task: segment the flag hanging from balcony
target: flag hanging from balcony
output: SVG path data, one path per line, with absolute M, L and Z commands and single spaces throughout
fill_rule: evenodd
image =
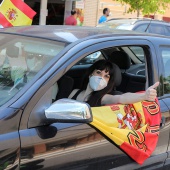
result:
M 30 25 L 32 24 L 32 20 L 36 13 L 35 11 L 31 9 L 28 5 L 21 0 L 3 0 L 0 6 L 0 25 L 2 25 L 4 27 L 19 26 L 26 25 Z
M 98 107 L 92 107 L 93 120 L 94 121 L 90 123 L 97 128 L 109 138 L 133 159 L 138 163 L 141 164 L 151 155 L 155 148 L 158 140 L 159 130 L 161 117 L 159 103 L 157 98 L 154 102 L 145 101 L 132 104 L 125 105 L 121 104 L 113 105 Z M 114 150 L 113 153 L 114 155 Z

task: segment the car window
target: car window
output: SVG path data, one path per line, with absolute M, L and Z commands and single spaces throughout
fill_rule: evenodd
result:
M 129 20 L 125 19 L 121 19 L 119 20 L 115 19 L 111 20 L 113 19 L 109 20 L 106 22 L 98 24 L 97 27 L 113 28 L 118 29 L 128 30 L 132 30 L 134 25 L 134 22 L 137 20 L 135 19 L 129 19 L 131 20 L 127 19 Z
M 133 25 L 127 24 L 124 24 L 117 26 L 116 29 L 127 30 L 132 30 L 133 29 Z
M 149 33 L 159 34 L 164 35 L 165 35 L 165 29 L 164 25 L 156 24 L 150 24 L 150 25 L 148 29 Z
M 140 61 L 144 62 L 144 58 L 145 56 L 143 48 L 138 46 L 133 46 L 129 47 L 133 53 L 137 56 Z
M 138 26 L 133 30 L 137 31 L 142 32 L 148 32 L 148 28 L 147 30 L 148 24 L 143 24 Z
M 63 43 L 57 42 L 55 43 L 47 40 L 22 37 L 10 35 L 0 36 L 0 93 L 1 95 L 0 106 L 2 105 L 11 98 L 29 82 L 30 82 L 39 71 L 54 57 L 64 48 L 65 44 Z
M 170 26 L 165 26 L 165 35 L 170 36 Z
M 163 79 L 164 89 L 164 94 L 169 94 L 170 92 L 170 47 L 160 47 L 161 49 L 161 55 L 163 63 L 164 69 L 164 75 Z
M 104 57 L 100 51 L 93 53 L 89 55 L 84 58 L 79 62 L 75 65 L 79 65 L 92 64 L 94 63 L 94 62 L 100 59 L 104 59 Z

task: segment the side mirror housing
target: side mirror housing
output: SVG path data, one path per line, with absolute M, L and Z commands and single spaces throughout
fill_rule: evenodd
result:
M 53 103 L 49 108 L 45 110 L 45 115 L 47 119 L 55 122 L 72 123 L 88 123 L 92 122 L 92 112 L 90 107 L 87 103 L 81 102 L 75 101 L 77 100 L 67 99 L 60 99 Z

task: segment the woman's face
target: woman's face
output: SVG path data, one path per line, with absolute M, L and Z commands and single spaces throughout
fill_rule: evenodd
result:
M 109 81 L 110 77 L 109 72 L 106 72 L 106 70 L 97 70 L 97 69 L 93 71 L 92 75 L 97 76 L 99 76 L 106 80 L 107 84 Z

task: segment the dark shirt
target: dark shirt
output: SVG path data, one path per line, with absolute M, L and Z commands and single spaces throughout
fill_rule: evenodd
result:
M 72 99 L 76 100 L 78 96 L 82 91 L 83 90 L 78 90 L 71 99 Z M 96 104 L 96 106 L 101 106 L 101 99 L 99 99 Z M 88 102 L 87 101 L 87 103 L 88 103 Z

